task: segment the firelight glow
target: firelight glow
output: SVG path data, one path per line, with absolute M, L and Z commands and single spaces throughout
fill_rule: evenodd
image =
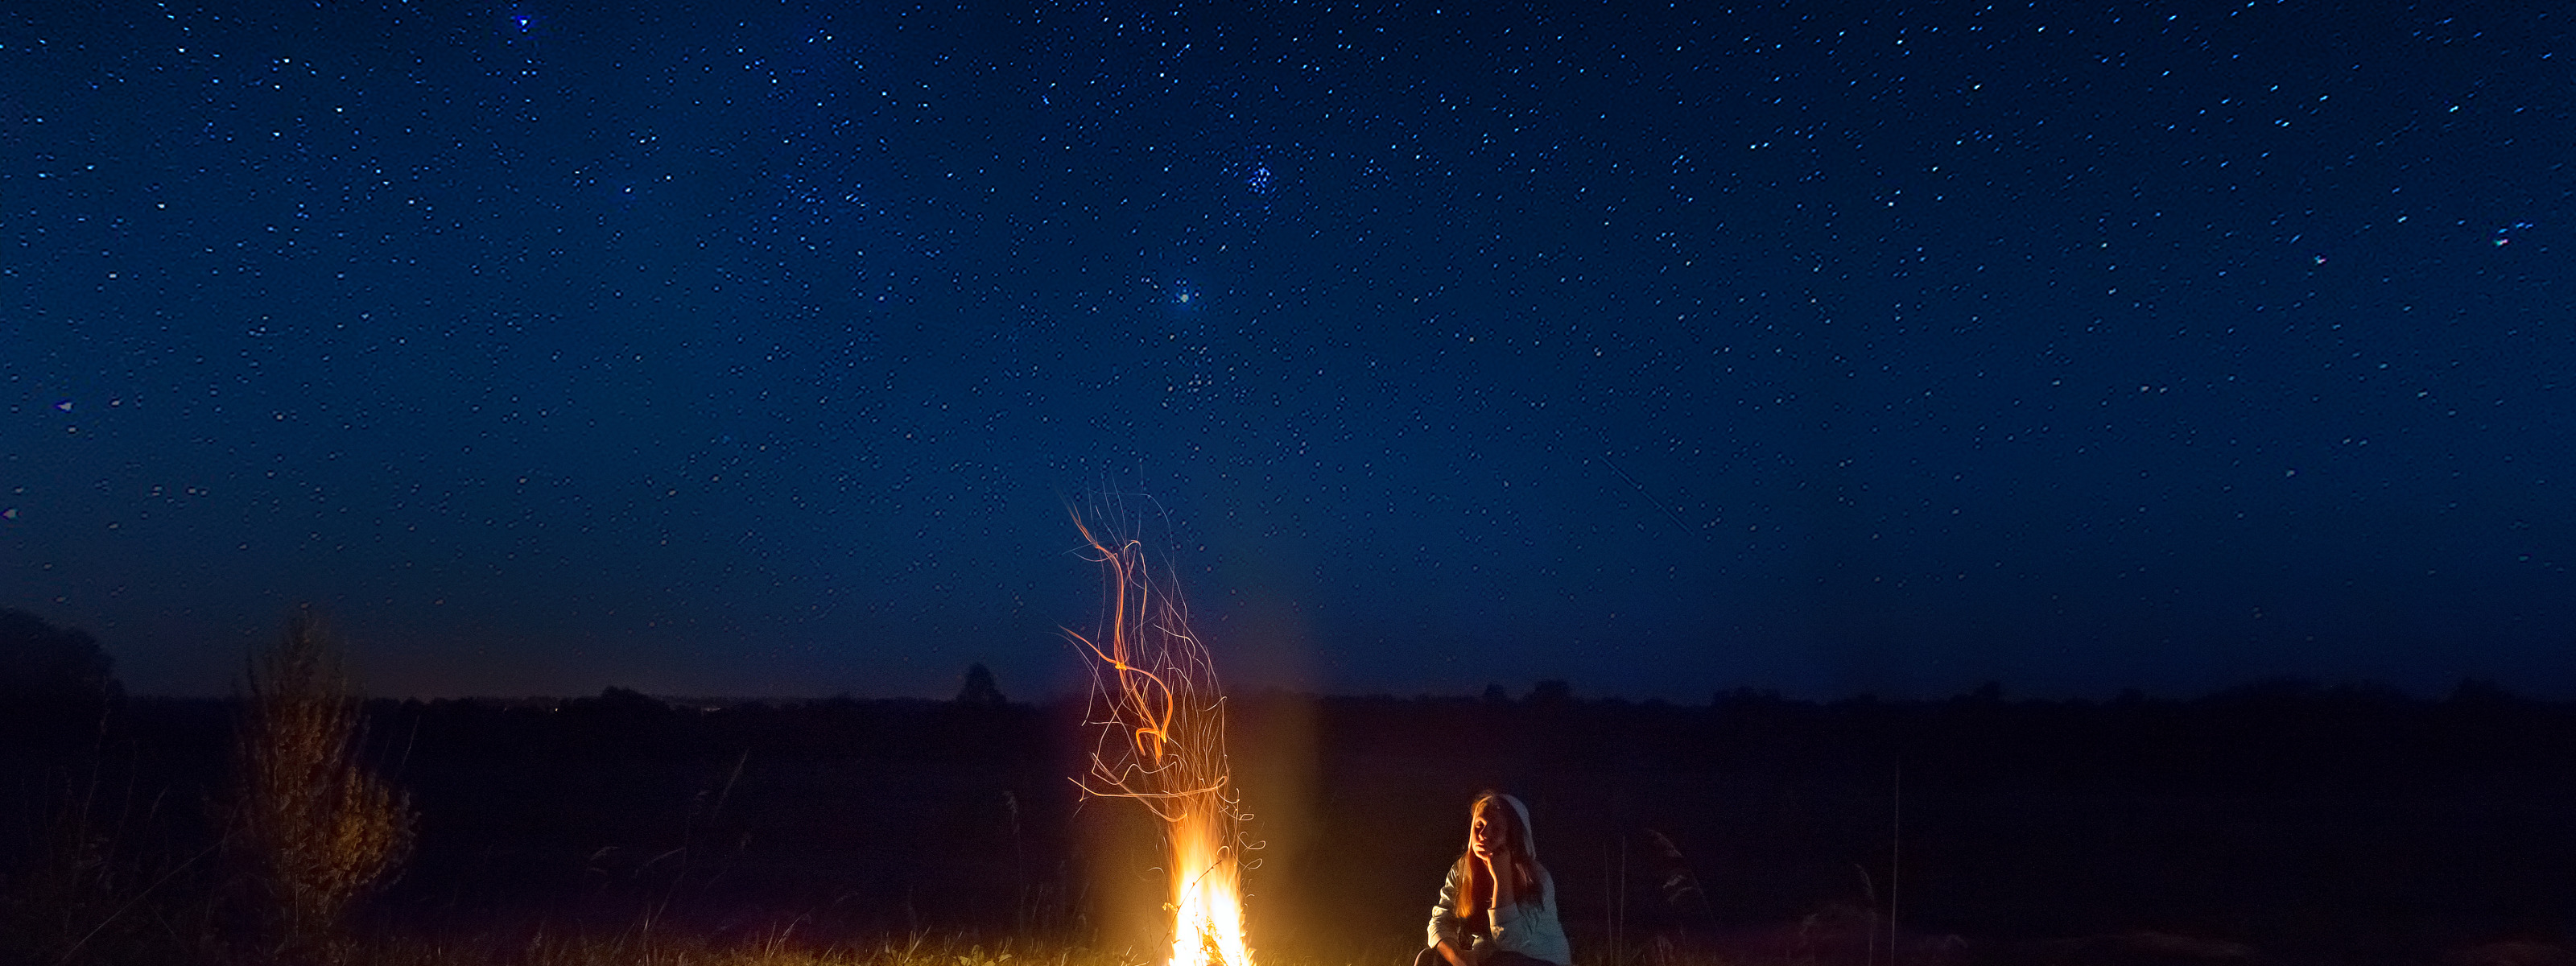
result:
M 1137 540 L 1104 540 L 1077 514 L 1074 521 L 1104 577 L 1102 626 L 1091 637 L 1069 630 L 1064 633 L 1081 647 L 1093 677 L 1086 725 L 1099 730 L 1087 774 L 1074 781 L 1087 795 L 1136 799 L 1161 822 L 1169 870 L 1172 952 L 1168 966 L 1253 966 L 1244 935 L 1241 881 L 1242 824 L 1247 818 L 1233 792 L 1226 754 L 1223 695 L 1210 654 L 1189 628 L 1186 604 L 1171 576 L 1152 573 Z

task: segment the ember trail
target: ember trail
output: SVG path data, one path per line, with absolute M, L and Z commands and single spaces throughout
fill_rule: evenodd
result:
M 1190 628 L 1186 603 L 1174 578 L 1151 568 L 1138 541 L 1097 532 L 1076 513 L 1088 558 L 1101 565 L 1104 580 L 1101 624 L 1091 635 L 1065 631 L 1083 653 L 1092 678 L 1085 725 L 1097 731 L 1087 773 L 1073 780 L 1086 794 L 1136 800 L 1160 820 L 1169 873 L 1172 953 L 1167 966 L 1252 966 L 1252 957 L 1244 939 L 1241 884 L 1244 814 L 1232 787 L 1225 742 L 1225 699 L 1210 654 Z

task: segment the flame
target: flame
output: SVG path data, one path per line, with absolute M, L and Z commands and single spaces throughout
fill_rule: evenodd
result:
M 1190 816 L 1172 827 L 1174 938 L 1171 966 L 1251 966 L 1252 958 L 1244 936 L 1239 864 L 1224 844 L 1229 836 L 1216 827 L 1223 816 Z
M 1103 626 L 1092 635 L 1065 631 L 1084 653 L 1093 678 L 1086 725 L 1099 730 L 1086 774 L 1074 781 L 1086 794 L 1136 800 L 1162 823 L 1171 885 L 1172 953 L 1167 966 L 1254 966 L 1244 937 L 1241 884 L 1244 814 L 1232 792 L 1225 742 L 1223 693 L 1206 647 L 1190 630 L 1186 605 L 1170 577 L 1150 571 L 1138 540 L 1106 540 L 1074 515 L 1092 560 L 1104 568 Z

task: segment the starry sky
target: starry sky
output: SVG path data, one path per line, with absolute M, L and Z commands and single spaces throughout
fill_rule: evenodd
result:
M 2528 693 L 2576 696 L 2576 240 L 2576 35 L 2554 4 L 1453 3 L 341 3 L 37 2 L 0 14 L 0 603 L 95 632 L 135 693 L 221 694 L 298 601 L 327 610 L 376 694 L 951 695 L 967 662 L 986 661 L 1015 699 L 1073 688 L 1080 665 L 1057 629 L 1091 625 L 1098 590 L 1066 508 L 1112 498 L 1184 581 L 1202 631 L 1238 684 L 1409 694 L 1568 679 L 1578 694 L 1695 701 L 1741 686 L 1812 696 L 1951 694 L 1993 679 L 2015 695 L 2192 694 L 2282 674 L 2438 693 L 2473 675 Z

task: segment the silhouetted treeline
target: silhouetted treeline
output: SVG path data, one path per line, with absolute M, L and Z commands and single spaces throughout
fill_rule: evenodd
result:
M 1308 737 L 1304 781 L 1243 788 L 1266 852 L 1255 922 L 1329 925 L 1335 937 L 1408 937 L 1463 838 L 1467 795 L 1497 785 L 1528 799 L 1577 944 L 1623 935 L 1755 928 L 1835 907 L 1876 910 L 1900 886 L 1907 929 L 1987 936 L 2063 936 L 2152 928 L 2257 941 L 2425 951 L 2492 936 L 2565 933 L 2575 897 L 2576 703 L 2524 699 L 2476 682 L 2433 700 L 2377 689 L 2274 682 L 2188 700 L 2012 701 L 1992 687 L 1949 699 L 1804 701 L 1733 691 L 1696 705 L 1581 698 L 1561 683 L 1521 696 L 1317 697 L 1257 692 L 1235 700 L 1239 757 L 1297 729 Z M 364 755 L 419 811 L 414 859 L 373 915 L 416 924 L 630 919 L 641 908 L 717 930 L 799 915 L 815 934 L 917 928 L 1078 931 L 1093 928 L 1096 874 L 1143 876 L 1154 856 L 1086 853 L 1077 827 L 1127 817 L 1128 802 L 1078 803 L 1068 777 L 1088 744 L 1075 706 L 1008 703 L 987 673 L 956 700 L 682 701 L 616 689 L 574 700 L 370 701 Z M 220 786 L 235 710 L 228 701 L 119 698 L 50 717 L 56 740 L 7 746 L 21 760 L 38 748 L 90 747 L 90 767 L 12 768 L 0 819 L 13 864 L 42 849 L 44 817 L 69 792 L 111 790 L 161 855 L 184 856 L 213 833 L 200 808 Z
M 1525 699 L 1444 697 L 1333 697 L 1320 700 L 1329 748 L 1426 757 L 1499 754 L 1519 769 L 1627 767 L 1778 774 L 1833 774 L 1897 764 L 1946 781 L 2006 781 L 2079 787 L 2238 790 L 2400 787 L 2424 782 L 2475 778 L 2559 784 L 2576 778 L 2576 703 L 2523 699 L 2487 682 L 2465 681 L 2444 699 L 2416 699 L 2391 689 L 2276 680 L 2193 699 L 2155 699 L 2132 692 L 2108 701 L 2007 700 L 1994 685 L 1948 699 L 1801 701 L 1750 689 L 1719 693 L 1706 705 L 1574 699 L 1544 686 Z M 1494 736 L 1465 746 L 1464 735 Z

